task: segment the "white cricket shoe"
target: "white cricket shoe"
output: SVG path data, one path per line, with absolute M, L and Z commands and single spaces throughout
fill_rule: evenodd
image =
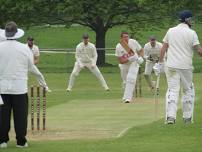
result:
M 4 142 L 0 144 L 0 148 L 7 148 L 8 147 L 6 142 Z
M 191 124 L 192 122 L 192 118 L 183 118 L 184 123 L 187 124 Z
M 72 90 L 68 88 L 66 90 L 67 92 L 71 92 Z
M 16 145 L 16 147 L 21 148 L 25 148 L 29 147 L 27 142 L 23 145 Z
M 130 103 L 130 100 L 126 99 L 123 99 L 123 103 Z
M 109 91 L 111 90 L 107 87 L 106 89 L 105 87 L 105 91 Z
M 167 124 L 175 124 L 175 118 L 171 117 L 168 117 L 167 120 Z

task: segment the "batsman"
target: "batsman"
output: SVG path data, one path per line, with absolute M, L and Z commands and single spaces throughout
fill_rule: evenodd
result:
M 183 10 L 185 11 L 180 12 L 179 17 L 180 24 L 168 30 L 163 40 L 163 46 L 160 53 L 160 57 L 158 65 L 158 72 L 161 73 L 164 69 L 162 64 L 165 53 L 167 49 L 167 58 L 165 66 L 165 70 L 167 81 L 168 87 L 166 95 L 166 124 L 174 124 L 176 121 L 176 117 L 178 101 L 180 89 L 180 84 L 182 84 L 183 95 L 182 98 L 182 103 L 183 119 L 185 124 L 193 122 L 193 118 L 194 102 L 195 94 L 193 82 L 193 68 L 192 64 L 193 52 L 195 49 L 202 57 L 202 49 L 199 42 L 198 37 L 195 31 L 191 29 L 192 23 L 192 12 L 188 10 Z
M 139 69 L 139 64 L 141 64 L 144 62 L 143 58 L 144 52 L 141 46 L 136 40 L 132 39 L 129 38 L 129 34 L 126 32 L 122 32 L 121 35 L 120 43 L 117 44 L 116 49 L 116 55 L 118 58 L 120 64 L 119 65 L 121 76 L 123 83 L 124 94 L 122 99 L 124 103 L 129 103 L 132 101 L 134 88 L 135 88 L 136 81 Z

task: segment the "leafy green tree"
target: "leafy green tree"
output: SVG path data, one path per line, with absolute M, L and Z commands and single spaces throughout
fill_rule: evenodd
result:
M 74 23 L 89 27 L 91 29 L 96 33 L 96 48 L 105 48 L 105 38 L 107 31 L 111 28 L 115 26 L 125 25 L 129 25 L 133 31 L 141 30 L 148 26 L 157 27 L 161 26 L 174 18 L 176 19 L 177 12 L 182 9 L 191 9 L 197 14 L 201 12 L 202 4 L 202 0 L 110 0 L 112 1 L 106 0 L 47 0 L 0 0 L 0 25 L 2 25 L 9 20 L 15 20 L 17 23 L 28 27 L 32 25 L 55 24 L 60 24 L 68 26 Z M 105 64 L 105 50 L 98 50 L 98 64 Z M 199 20 L 201 17 L 199 14 L 198 16 Z

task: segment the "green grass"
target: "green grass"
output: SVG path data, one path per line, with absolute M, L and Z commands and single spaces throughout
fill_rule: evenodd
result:
M 95 33 L 91 29 L 81 26 L 74 26 L 69 28 L 61 27 L 32 27 L 28 30 L 25 29 L 25 35 L 21 40 L 22 42 L 26 42 L 26 38 L 31 35 L 35 38 L 35 42 L 38 44 L 40 48 L 75 48 L 77 44 L 81 41 L 83 33 L 87 32 L 89 33 L 91 42 L 95 43 Z M 115 47 L 118 41 L 119 43 L 120 33 L 123 31 L 129 31 L 129 29 L 125 26 L 120 26 L 109 29 L 106 35 L 106 47 L 109 48 L 115 48 Z M 161 42 L 163 38 L 168 29 L 169 28 L 164 28 L 166 29 L 160 29 L 151 31 L 145 30 L 146 31 L 141 31 L 141 35 L 135 35 L 135 38 L 139 41 L 142 46 L 147 42 L 150 35 L 156 35 L 157 39 Z M 193 28 L 197 33 L 199 37 L 199 40 L 202 41 L 202 29 L 201 24 L 194 24 Z
M 107 73 L 103 75 L 109 83 L 111 90 L 110 92 L 105 92 L 91 74 L 87 72 L 82 72 L 77 79 L 73 92 L 69 94 L 65 93 L 66 81 L 68 75 L 64 74 L 45 74 L 48 83 L 53 92 L 48 94 L 48 106 L 47 110 L 48 114 L 48 132 L 49 136 L 48 140 L 44 140 L 42 135 L 35 136 L 38 140 L 29 141 L 30 147 L 26 149 L 16 149 L 12 136 L 12 140 L 9 144 L 9 148 L 0 151 L 8 152 L 13 151 L 19 152 L 17 151 L 35 152 L 33 151 L 43 152 L 47 151 L 62 152 L 68 151 L 75 152 L 118 152 L 133 151 L 144 152 L 148 151 L 153 152 L 161 151 L 168 152 L 188 152 L 192 151 L 197 152 L 201 152 L 202 136 L 202 114 L 202 106 L 201 102 L 202 96 L 202 88 L 200 83 L 202 74 L 195 74 L 194 78 L 196 90 L 196 100 L 194 124 L 188 125 L 182 124 L 181 111 L 180 109 L 178 113 L 177 123 L 174 125 L 164 125 L 164 119 L 159 117 L 159 121 L 154 121 L 154 105 L 149 102 L 153 96 L 145 84 L 145 80 L 143 80 L 143 90 L 144 102 L 140 101 L 134 104 L 129 105 L 121 104 L 121 98 L 122 94 L 119 74 L 113 74 Z M 163 98 L 165 94 L 165 81 L 164 77 L 161 77 L 161 98 Z M 125 128 L 131 128 L 118 138 L 118 134 Z M 61 136 L 67 136 L 66 139 L 58 140 Z M 31 77 L 30 84 L 36 83 Z M 162 113 L 164 103 L 162 103 L 160 107 Z
M 56 27 L 32 27 L 28 30 L 25 31 L 26 35 L 20 41 L 25 42 L 28 35 L 32 35 L 35 39 L 37 45 L 41 48 L 75 48 L 77 44 L 81 41 L 81 37 L 84 32 L 89 32 L 92 42 L 95 43 L 95 33 L 89 29 L 85 27 L 81 26 L 70 27 L 72 28 Z M 75 59 L 73 54 L 59 54 L 41 53 L 40 62 L 38 66 L 42 72 L 54 73 L 58 73 L 71 72 L 74 64 Z M 128 30 L 126 26 L 122 26 L 120 27 L 116 27 L 111 29 L 107 32 L 106 39 L 106 48 L 115 48 L 118 41 L 119 43 L 120 32 Z M 136 36 L 138 40 L 143 47 L 145 43 L 147 43 L 149 35 L 156 35 L 159 41 L 161 41 L 167 30 L 168 29 L 161 29 L 153 31 L 142 31 L 140 36 Z M 202 59 L 195 54 L 193 62 L 195 68 L 194 72 L 202 72 Z M 116 66 L 118 65 L 116 57 L 106 55 L 106 63 L 112 64 L 112 65 Z M 202 41 L 202 28 L 200 24 L 195 24 L 194 28 L 197 32 L 200 40 Z M 117 70 L 112 67 L 106 67 L 100 70 L 107 73 L 117 72 Z M 106 50 L 106 53 L 114 54 L 114 50 Z
M 164 107 L 164 98 L 166 90 L 166 83 L 165 76 L 161 76 L 160 97 L 161 101 L 158 120 L 154 122 L 154 113 L 153 96 L 148 87 L 142 74 L 142 96 L 145 98 L 139 98 L 135 104 L 126 105 L 121 103 L 122 92 L 120 75 L 116 58 L 112 56 L 107 56 L 105 61 L 113 65 L 108 67 L 100 67 L 103 74 L 111 89 L 111 92 L 105 92 L 101 87 L 95 77 L 86 70 L 82 71 L 76 81 L 73 91 L 69 94 L 65 92 L 67 81 L 75 60 L 73 54 L 48 54 L 42 53 L 38 67 L 43 72 L 49 86 L 53 92 L 48 94 L 47 101 L 48 131 L 42 135 L 31 135 L 29 130 L 30 147 L 27 149 L 15 149 L 14 134 L 8 148 L 0 151 L 11 152 L 11 151 L 42 152 L 51 151 L 58 152 L 64 152 L 68 151 L 73 152 L 131 152 L 135 151 L 140 152 L 156 152 L 160 151 L 167 152 L 188 152 L 192 151 L 197 152 L 201 152 L 202 136 L 202 102 L 202 86 L 200 83 L 202 80 L 202 73 L 194 73 L 194 79 L 196 91 L 196 104 L 194 114 L 194 124 L 186 125 L 182 124 L 181 109 L 178 113 L 177 123 L 174 126 L 164 125 L 163 111 Z M 74 48 L 81 39 L 81 36 L 84 31 L 90 32 L 92 42 L 95 42 L 94 33 L 87 28 L 79 27 L 73 27 L 69 29 L 63 28 L 43 28 L 35 27 L 27 31 L 25 37 L 21 40 L 24 41 L 27 35 L 33 35 L 38 45 L 42 48 Z M 126 29 L 126 27 L 117 27 L 110 30 L 107 35 L 106 47 L 115 47 L 118 40 L 120 31 Z M 142 45 L 146 42 L 149 35 L 155 33 L 161 40 L 166 30 L 164 29 L 157 31 L 143 32 L 143 37 L 138 38 Z M 196 68 L 196 72 L 201 72 L 202 60 L 198 57 L 194 57 L 194 64 Z M 200 38 L 202 37 L 201 28 L 198 24 L 196 28 Z M 32 76 L 28 84 L 35 84 L 36 82 Z M 126 129 L 129 128 L 125 133 L 121 134 Z

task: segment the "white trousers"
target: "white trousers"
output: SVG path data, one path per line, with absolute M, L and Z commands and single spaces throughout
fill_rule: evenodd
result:
M 147 82 L 149 85 L 149 87 L 155 87 L 153 85 L 155 84 L 152 83 L 152 79 L 151 74 L 153 70 L 153 68 L 155 64 L 155 62 L 148 60 L 147 59 L 145 66 L 145 73 L 144 71 L 145 78 Z
M 178 69 L 170 68 L 166 67 L 165 69 L 166 77 L 167 77 L 168 89 L 166 95 L 166 118 L 168 117 L 172 117 L 176 119 L 177 107 L 180 90 L 180 85 L 182 85 L 183 92 L 182 99 L 182 104 L 183 118 L 190 118 L 193 120 L 194 101 L 195 95 L 194 87 L 193 82 L 193 78 L 192 69 L 188 69 L 182 70 L 184 69 Z
M 155 64 L 155 62 L 147 60 L 145 66 L 145 70 L 144 74 L 147 75 L 151 75 L 151 74 L 153 70 L 153 68 Z
M 91 71 L 97 78 L 100 82 L 101 84 L 104 89 L 109 89 L 105 80 L 97 66 L 96 65 L 93 69 L 91 66 L 91 64 L 85 63 L 87 64 L 83 63 L 83 65 Z M 82 69 L 82 67 L 81 69 L 77 62 L 76 61 L 72 72 L 70 76 L 68 87 L 69 90 L 71 90 L 74 84 L 75 79 L 79 74 Z
M 123 83 L 123 87 L 124 91 L 123 100 L 126 100 L 131 101 L 133 97 L 133 94 L 135 86 L 138 73 L 139 69 L 139 64 L 135 63 L 137 62 L 133 62 L 130 64 L 119 64 L 120 72 L 121 72 L 121 76 Z

